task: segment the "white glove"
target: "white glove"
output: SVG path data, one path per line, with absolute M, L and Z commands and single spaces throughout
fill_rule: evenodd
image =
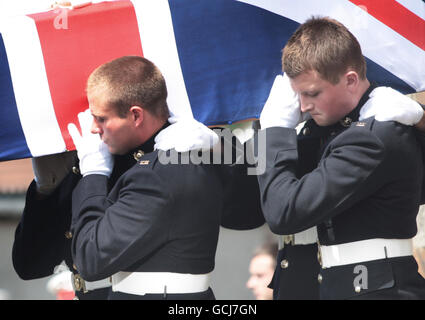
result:
M 410 98 L 391 88 L 387 87 L 377 87 L 369 95 L 370 98 L 361 109 L 359 120 L 362 120 L 374 116 L 377 121 L 395 121 L 405 125 L 411 126 L 417 124 L 421 119 L 424 113 L 422 107 L 416 102 Z
M 66 152 L 62 153 L 32 158 L 32 165 L 36 183 L 37 191 L 42 194 L 47 195 L 51 194 L 54 190 L 62 181 L 66 175 L 70 172 L 72 167 L 76 162 L 76 152 Z
M 267 100 L 260 115 L 260 119 L 261 129 L 264 129 L 272 127 L 280 127 L 295 128 L 299 123 L 303 121 L 303 115 L 300 108 L 300 104 L 298 96 L 293 90 L 289 81 L 289 77 L 285 75 L 277 75 L 276 77 Z
M 166 151 L 174 148 L 178 152 L 186 152 L 192 150 L 197 150 L 201 149 L 205 150 L 210 149 L 217 143 L 219 139 L 217 134 L 203 124 L 191 117 L 178 118 L 174 117 L 170 117 L 168 121 L 172 124 L 161 131 L 155 138 L 155 149 Z
M 73 0 L 71 1 L 55 1 L 52 5 L 51 3 L 50 8 L 55 9 L 60 8 L 64 8 L 77 9 L 91 4 L 93 2 L 92 1 L 81 0 Z M 97 1 L 93 1 L 94 2 L 96 2 Z
M 80 160 L 80 171 L 83 176 L 91 174 L 98 174 L 105 175 L 109 177 L 112 171 L 113 165 L 113 158 L 108 149 L 107 145 L 101 140 L 99 135 L 91 133 L 91 127 L 93 119 L 89 109 L 78 114 L 78 117 L 82 133 L 81 136 L 74 123 L 68 124 L 68 130 L 76 147 L 79 160 Z

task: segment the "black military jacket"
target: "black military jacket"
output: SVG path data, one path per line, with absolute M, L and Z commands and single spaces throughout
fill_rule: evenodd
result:
M 312 120 L 308 121 L 302 130 L 297 144 L 295 130 L 284 128 L 267 128 L 267 164 L 266 173 L 258 178 L 260 187 L 262 206 L 266 220 L 274 232 L 280 234 L 292 234 L 317 225 L 319 240 L 322 245 L 332 245 L 374 238 L 405 239 L 413 237 L 416 233 L 416 216 L 420 203 L 423 172 L 422 155 L 412 127 L 407 127 L 394 122 L 378 122 L 371 118 L 357 122 L 360 109 L 368 98 L 371 87 L 362 98 L 358 105 L 349 115 L 333 126 L 319 127 Z M 326 299 L 354 298 L 371 299 L 387 298 L 391 299 L 424 297 L 424 281 L 418 274 L 412 257 L 403 257 L 362 263 L 369 272 L 369 288 L 358 293 L 353 284 L 356 276 L 353 265 L 322 269 L 320 277 L 320 297 Z M 317 268 L 311 268 L 312 273 Z
M 74 190 L 72 205 L 73 216 L 71 229 L 73 233 L 72 251 L 74 262 L 83 278 L 90 281 L 105 278 L 119 271 L 173 272 L 198 274 L 207 273 L 213 270 L 215 253 L 223 204 L 221 182 L 210 165 L 174 164 L 162 165 L 158 159 L 158 150 L 145 155 L 131 168 L 119 178 L 109 193 L 107 186 L 107 177 L 100 175 L 89 175 L 82 178 Z
M 46 197 L 41 197 L 37 194 L 35 181 L 32 181 L 27 191 L 25 205 L 21 220 L 16 229 L 12 253 L 12 259 L 15 270 L 22 279 L 27 280 L 45 277 L 53 274 L 54 268 L 64 260 L 68 267 L 74 271 L 72 258 L 70 248 L 72 236 L 72 232 L 70 232 L 71 218 L 71 203 L 72 191 L 81 178 L 78 168 L 78 163 L 76 163 L 72 171 L 64 179 L 52 194 Z M 120 156 L 114 156 L 114 168 L 109 181 L 109 186 L 113 185 L 117 178 L 135 163 L 134 152 L 132 151 L 127 154 Z
M 82 177 L 78 172 L 77 165 L 52 194 L 44 198 L 39 198 L 36 190 L 35 181 L 32 182 L 27 192 L 25 207 L 19 224 L 16 230 L 12 254 L 12 258 L 15 270 L 22 279 L 35 279 L 51 275 L 55 267 L 64 260 L 70 269 L 74 272 L 78 272 L 71 254 L 71 242 L 74 234 L 70 231 L 71 221 L 71 193 Z M 258 188 L 255 176 L 246 176 L 246 167 L 242 165 L 232 166 L 214 165 L 215 179 L 219 179 L 221 184 L 216 190 L 224 190 L 225 198 L 218 201 L 223 201 L 224 205 L 222 209 L 221 224 L 226 227 L 234 229 L 244 230 L 258 227 L 264 223 L 264 218 L 261 211 L 258 194 Z M 112 189 L 119 177 L 136 163 L 135 156 L 140 149 L 147 153 L 152 152 L 154 143 L 154 136 L 147 143 L 123 156 L 115 156 L 114 168 L 108 183 L 108 192 Z M 172 179 L 172 175 L 166 179 Z M 186 226 L 190 228 L 190 222 Z
M 14 268 L 21 279 L 28 280 L 40 278 L 52 275 L 56 266 L 63 261 L 73 273 L 78 273 L 71 255 L 71 242 L 73 235 L 70 230 L 71 222 L 71 210 L 72 192 L 81 178 L 77 162 L 73 168 L 51 195 L 40 197 L 36 190 L 36 184 L 33 180 L 27 191 L 25 205 L 21 220 L 16 229 L 12 252 L 12 260 Z M 109 183 L 109 188 L 113 185 L 119 176 L 135 163 L 134 150 L 124 155 L 114 156 L 114 166 Z M 99 289 L 86 293 L 76 292 L 79 299 L 107 299 L 108 289 Z
M 412 128 L 393 122 L 378 122 L 372 118 L 359 122 L 352 121 L 338 130 L 332 130 L 320 140 L 323 151 L 318 164 L 312 171 L 298 179 L 296 174 L 299 162 L 296 133 L 294 129 L 282 128 L 267 128 L 267 165 L 265 174 L 258 177 L 264 214 L 267 222 L 276 234 L 292 234 L 316 225 L 318 226 L 319 239 L 322 245 L 329 245 L 375 238 L 410 238 L 416 234 L 416 216 L 420 201 L 422 177 L 422 156 Z M 365 101 L 363 98 L 353 113 L 357 113 Z

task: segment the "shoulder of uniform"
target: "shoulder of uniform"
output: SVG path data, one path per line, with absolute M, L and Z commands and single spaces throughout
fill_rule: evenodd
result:
M 155 151 L 148 153 L 143 154 L 137 161 L 136 167 L 146 169 L 153 169 L 158 159 L 158 152 L 156 149 Z
M 352 128 L 359 129 L 367 130 L 371 130 L 376 120 L 375 121 L 374 117 L 370 117 L 365 119 L 353 122 L 350 127 Z
M 353 139 L 355 140 L 353 141 L 361 140 L 362 139 L 367 136 L 371 138 L 376 136 L 375 124 L 376 120 L 372 117 L 370 118 L 369 118 L 357 121 L 354 121 L 339 135 L 342 140 L 347 141 Z
M 393 146 L 408 140 L 414 135 L 413 127 L 404 125 L 394 121 L 379 121 L 374 119 L 376 118 L 372 117 L 360 121 L 354 122 L 350 128 L 354 135 L 365 135 L 379 139 L 383 143 L 387 146 L 391 145 Z
M 371 129 L 372 125 L 372 122 L 374 121 L 356 121 L 358 122 L 354 122 L 351 126 L 357 128 Z
M 382 130 L 391 130 L 391 128 L 403 128 L 408 130 L 410 127 L 399 123 L 395 121 L 376 121 L 374 117 L 370 117 L 365 119 L 361 121 L 353 122 L 352 127 L 359 128 L 363 128 L 367 130 L 374 131 L 374 132 Z

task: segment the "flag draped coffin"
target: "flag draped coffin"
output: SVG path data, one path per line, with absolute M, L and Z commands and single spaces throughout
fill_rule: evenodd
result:
M 85 91 L 87 76 L 99 65 L 123 55 L 140 55 L 152 60 L 164 74 L 169 92 L 168 104 L 172 113 L 181 116 L 192 116 L 207 125 L 226 124 L 248 119 L 258 118 L 276 75 L 281 72 L 281 51 L 286 42 L 299 25 L 311 16 L 328 16 L 343 22 L 360 41 L 368 66 L 368 78 L 380 85 L 391 86 L 405 93 L 425 90 L 425 3 L 420 0 L 377 1 L 371 0 L 299 0 L 213 0 L 122 0 L 97 3 L 74 10 L 58 9 L 28 15 L 0 22 L 0 120 L 0 161 L 51 154 L 75 149 L 66 128 L 69 122 L 77 122 L 77 114 L 88 107 Z

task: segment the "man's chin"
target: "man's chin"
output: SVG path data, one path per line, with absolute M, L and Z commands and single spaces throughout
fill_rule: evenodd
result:
M 117 149 L 112 147 L 108 145 L 108 151 L 113 155 L 120 155 L 121 153 Z
M 113 148 L 110 148 L 108 149 L 111 154 L 114 155 L 124 155 L 128 152 L 124 150 L 121 150 Z
M 326 125 L 323 120 L 324 119 L 320 119 L 322 118 L 316 116 L 312 116 L 312 118 L 316 124 L 320 126 L 324 126 Z
M 332 121 L 328 119 L 324 119 L 321 117 L 316 117 L 314 116 L 312 117 L 315 122 L 318 126 L 328 126 L 333 124 L 337 122 L 338 121 Z

